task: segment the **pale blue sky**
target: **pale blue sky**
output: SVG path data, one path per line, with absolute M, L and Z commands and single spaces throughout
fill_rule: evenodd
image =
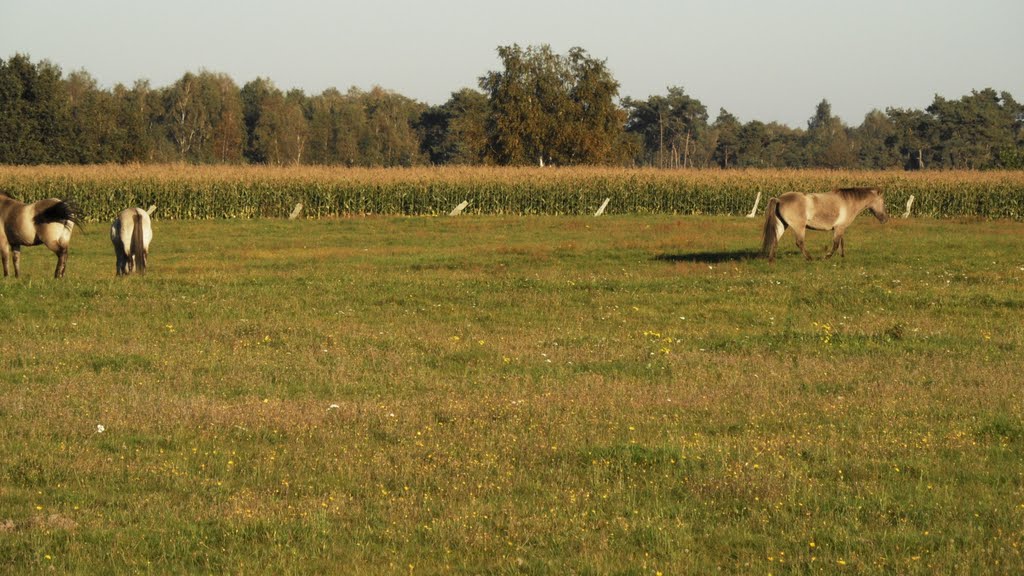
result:
M 707 106 L 712 121 L 722 106 L 745 122 L 756 119 L 803 127 L 823 98 L 848 125 L 859 125 L 868 111 L 887 107 L 926 108 L 937 94 L 952 99 L 989 86 L 1024 100 L 1024 0 L 676 0 L 661 2 L 650 0 L 527 0 L 492 2 L 485 0 L 363 0 L 356 2 L 317 0 L 183 0 L 154 2 L 149 0 L 0 0 L 0 59 L 19 53 L 58 64 L 65 73 L 85 68 L 105 88 L 146 78 L 156 87 L 168 86 L 188 71 L 207 70 L 226 73 L 241 85 L 259 76 L 270 78 L 280 89 L 300 88 L 312 96 L 329 87 L 370 89 L 375 84 L 429 104 L 440 104 L 461 87 L 477 88 L 477 78 L 500 67 L 497 46 L 549 44 L 558 54 L 578 45 L 606 63 L 621 86 L 619 95 L 642 99 L 677 85 Z

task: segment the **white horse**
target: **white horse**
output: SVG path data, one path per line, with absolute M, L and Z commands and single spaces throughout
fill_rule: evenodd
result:
M 144 275 L 147 264 L 148 250 L 153 235 L 150 215 L 155 210 L 155 206 L 151 206 L 148 211 L 140 208 L 129 208 L 121 212 L 112 223 L 111 232 L 111 240 L 113 244 L 117 261 L 117 276 L 130 274 L 135 270 Z

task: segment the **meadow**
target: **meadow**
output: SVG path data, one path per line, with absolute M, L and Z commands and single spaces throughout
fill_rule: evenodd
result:
M 545 574 L 786 574 L 1012 574 L 1024 571 L 1024 425 L 1023 222 L 974 218 L 894 218 L 884 225 L 863 214 L 846 233 L 847 257 L 804 262 L 787 233 L 773 266 L 757 256 L 762 218 L 660 214 L 560 215 L 367 216 L 313 219 L 162 219 L 158 210 L 148 275 L 117 279 L 106 223 L 93 223 L 74 235 L 66 279 L 52 280 L 54 256 L 43 247 L 24 248 L 23 277 L 0 282 L 0 573 Z M 808 248 L 822 255 L 831 236 L 811 232 Z

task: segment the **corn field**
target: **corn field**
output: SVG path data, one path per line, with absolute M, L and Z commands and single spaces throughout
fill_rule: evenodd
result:
M 107 221 L 125 207 L 157 205 L 159 218 L 179 219 L 287 217 L 297 202 L 304 204 L 303 217 L 316 218 L 358 215 L 443 215 L 463 201 L 468 201 L 467 214 L 591 214 L 609 197 L 606 213 L 651 213 L 739 215 L 749 213 L 759 192 L 761 210 L 769 197 L 787 191 L 818 192 L 845 186 L 872 186 L 884 190 L 890 215 L 901 215 L 910 196 L 914 195 L 913 215 L 929 217 L 974 217 L 1024 220 L 1024 172 L 904 172 L 768 170 L 714 171 L 599 168 L 467 168 L 361 169 L 300 167 L 209 167 L 185 165 L 107 166 L 0 167 L 0 189 L 26 202 L 50 197 L 73 198 L 83 210 L 86 221 Z

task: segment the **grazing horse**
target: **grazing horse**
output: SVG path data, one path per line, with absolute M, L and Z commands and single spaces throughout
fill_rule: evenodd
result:
M 20 277 L 20 255 L 21 247 L 43 244 L 57 255 L 57 262 L 54 277 L 59 279 L 64 276 L 72 232 L 75 224 L 81 225 L 81 211 L 72 201 L 53 198 L 25 204 L 0 191 L 0 259 L 2 259 L 4 276 L 9 276 L 8 259 L 13 251 L 14 277 Z
M 807 259 L 812 259 L 804 244 L 806 229 L 834 231 L 833 242 L 825 257 L 831 257 L 837 248 L 841 256 L 845 256 L 845 250 L 843 236 L 846 229 L 861 211 L 867 209 L 883 224 L 888 218 L 885 211 L 883 194 L 875 188 L 841 188 L 827 193 L 807 194 L 788 192 L 770 200 L 767 205 L 763 237 L 762 250 L 770 262 L 774 260 L 778 242 L 788 227 L 792 227 L 798 247 Z
M 121 212 L 112 223 L 110 236 L 115 250 L 117 271 L 118 276 L 130 274 L 134 271 L 144 274 L 147 266 L 148 250 L 153 235 L 150 214 L 154 207 L 148 211 L 138 208 L 129 208 Z

